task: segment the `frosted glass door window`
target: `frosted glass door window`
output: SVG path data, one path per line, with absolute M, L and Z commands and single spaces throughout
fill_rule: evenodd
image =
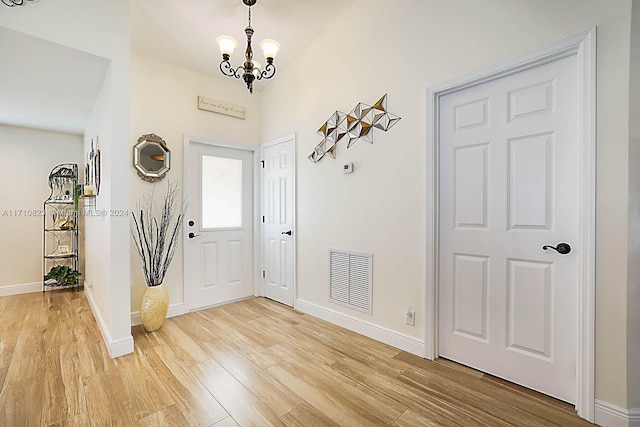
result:
M 204 155 L 202 159 L 202 227 L 206 229 L 242 227 L 242 160 Z

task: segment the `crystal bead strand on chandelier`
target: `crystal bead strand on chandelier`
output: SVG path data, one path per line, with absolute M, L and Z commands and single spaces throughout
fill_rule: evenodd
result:
M 250 93 L 253 93 L 253 84 L 254 80 L 269 79 L 275 75 L 276 71 L 274 60 L 280 48 L 280 44 L 276 41 L 272 39 L 265 39 L 260 44 L 267 64 L 263 71 L 258 62 L 253 59 L 252 39 L 254 32 L 251 22 L 251 6 L 255 5 L 258 0 L 243 0 L 243 2 L 248 8 L 248 25 L 245 29 L 245 33 L 247 40 L 247 47 L 245 51 L 245 62 L 236 68 L 231 65 L 230 58 L 238 43 L 233 37 L 226 35 L 221 35 L 215 39 L 218 44 L 222 55 L 222 61 L 220 64 L 220 69 L 223 74 L 230 77 L 234 77 L 238 79 L 242 77 Z

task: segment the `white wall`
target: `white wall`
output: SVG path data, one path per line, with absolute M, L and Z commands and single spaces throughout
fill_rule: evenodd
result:
M 628 347 L 627 351 L 628 393 L 628 407 L 640 409 L 640 264 L 640 211 L 640 81 L 638 77 L 640 73 L 640 0 L 633 0 L 631 27 L 630 81 L 629 98 L 630 103 L 629 116 L 629 214 L 628 272 L 629 278 L 628 282 L 627 307 L 628 318 L 627 325 Z
M 233 79 L 225 80 L 190 71 L 140 55 L 133 54 L 132 61 L 131 116 L 131 132 L 128 142 L 131 148 L 142 134 L 155 133 L 165 140 L 172 154 L 172 166 L 164 181 L 154 184 L 148 183 L 139 178 L 129 159 L 127 165 L 131 188 L 130 204 L 132 208 L 145 193 L 154 187 L 157 199 L 160 203 L 166 191 L 167 181 L 178 182 L 181 191 L 183 178 L 183 143 L 185 135 L 209 139 L 230 145 L 257 146 L 260 142 L 259 119 L 260 93 L 249 94 L 243 82 Z M 179 305 L 184 302 L 183 283 L 183 250 L 181 242 L 165 279 L 171 305 Z M 200 95 L 244 106 L 247 110 L 246 121 L 197 109 L 197 98 Z M 141 298 L 146 286 L 137 253 L 132 244 L 131 249 L 131 312 L 139 312 Z
M 109 146 L 104 142 L 112 140 L 110 107 L 111 101 L 112 70 L 109 70 L 101 91 L 96 101 L 84 138 L 83 160 L 82 167 L 88 162 L 88 154 L 91 149 L 91 140 L 94 139 L 94 148 L 98 147 L 96 140 L 98 141 L 105 173 L 102 181 L 99 195 L 94 200 L 86 200 L 84 208 L 86 213 L 84 239 L 86 259 L 85 264 L 85 289 L 94 305 L 100 312 L 101 318 L 108 330 L 112 329 L 113 310 L 111 310 L 114 298 L 109 285 L 112 281 L 112 262 L 110 250 L 112 246 L 111 225 L 112 216 L 105 214 L 112 208 L 109 196 L 111 192 L 111 185 L 108 178 L 111 174 L 104 161 L 110 158 Z
M 627 386 L 626 355 L 627 350 L 626 329 L 627 258 L 628 222 L 627 208 L 628 200 L 628 146 L 629 59 L 630 1 L 619 16 L 616 9 L 602 13 L 598 20 L 597 85 L 597 179 L 596 204 L 596 398 L 625 408 L 627 404 L 626 390 Z
M 42 262 L 43 218 L 41 215 L 43 208 L 43 201 L 49 197 L 48 175 L 55 166 L 62 163 L 82 163 L 82 136 L 3 125 L 0 125 L 0 180 L 4 187 L 0 199 L 0 234 L 4 243 L 0 247 L 0 263 L 3 273 L 0 279 L 0 287 L 41 283 L 43 275 Z
M 85 152 L 88 139 L 100 134 L 103 156 L 103 189 L 98 199 L 99 206 L 120 210 L 129 208 L 129 180 L 126 174 L 113 173 L 129 162 L 130 156 L 129 136 L 130 46 L 130 0 L 87 0 L 80 2 L 72 0 L 60 0 L 25 3 L 25 7 L 4 8 L 0 17 L 0 25 L 111 60 L 111 67 L 85 133 Z M 86 234 L 96 239 L 86 242 L 87 281 L 94 283 L 88 292 L 90 299 L 96 294 L 98 299 L 92 307 L 112 357 L 133 351 L 133 342 L 130 331 L 130 297 L 128 217 L 109 217 L 101 223 L 86 221 Z M 101 265 L 109 275 L 97 274 L 96 265 Z M 51 73 L 51 84 L 56 84 L 55 73 Z M 37 64 L 38 58 L 24 58 Z
M 279 70 L 279 76 L 263 94 L 262 113 L 263 140 L 297 132 L 298 190 L 298 298 L 418 339 L 424 339 L 425 231 L 426 151 L 426 89 L 431 86 L 541 47 L 598 25 L 598 75 L 597 314 L 596 397 L 626 408 L 627 182 L 630 0 L 601 1 L 591 0 L 464 1 L 406 0 L 398 2 L 359 0 L 336 20 L 288 70 Z M 361 141 L 347 151 L 344 142 L 339 143 L 336 160 L 325 158 L 315 165 L 306 158 L 321 139 L 314 133 L 335 109 L 348 112 L 360 101 L 370 104 L 388 92 L 388 110 L 403 119 L 387 133 L 376 131 L 373 146 Z M 374 252 L 373 314 L 369 316 L 328 303 L 327 249 L 331 247 Z M 416 309 L 416 327 L 405 326 L 402 314 L 409 303 Z M 343 176 L 339 169 L 344 162 L 354 162 L 355 173 Z

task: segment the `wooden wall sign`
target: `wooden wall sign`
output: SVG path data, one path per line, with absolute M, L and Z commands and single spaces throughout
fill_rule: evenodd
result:
M 225 115 L 245 120 L 246 116 L 246 107 L 237 105 L 214 99 L 202 96 L 198 96 L 198 109 Z

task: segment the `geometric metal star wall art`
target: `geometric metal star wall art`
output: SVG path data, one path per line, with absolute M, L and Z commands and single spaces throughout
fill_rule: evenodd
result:
M 326 154 L 335 159 L 336 144 L 344 138 L 347 138 L 347 148 L 349 148 L 361 139 L 373 144 L 373 129 L 379 129 L 385 132 L 399 121 L 400 117 L 390 114 L 387 110 L 387 93 L 372 106 L 362 103 L 358 103 L 354 109 L 348 114 L 339 111 L 335 111 L 323 125 L 319 128 L 318 133 L 323 139 L 315 148 L 308 158 L 315 163 L 322 159 Z

